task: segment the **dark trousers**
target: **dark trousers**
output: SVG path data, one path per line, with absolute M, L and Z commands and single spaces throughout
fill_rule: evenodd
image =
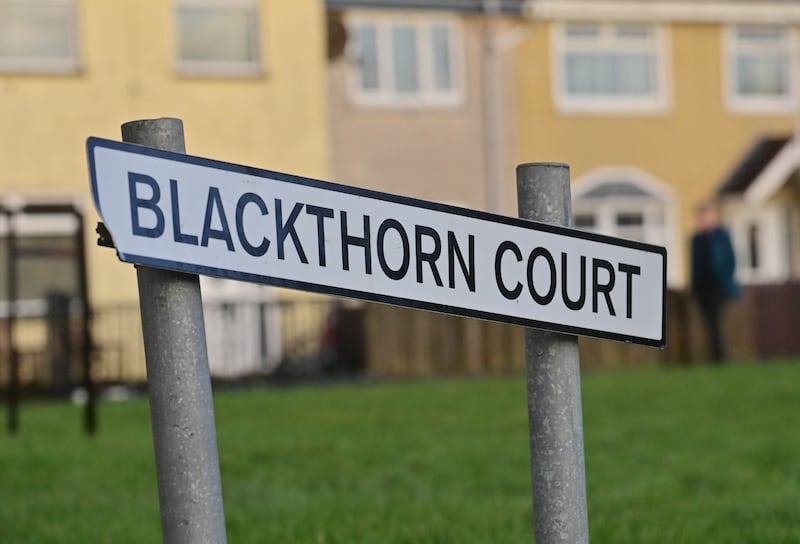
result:
M 701 312 L 706 324 L 707 334 L 711 351 L 711 360 L 714 362 L 722 362 L 725 358 L 725 349 L 721 329 L 721 324 L 723 311 L 726 304 L 726 297 L 712 293 L 698 296 L 698 300 Z

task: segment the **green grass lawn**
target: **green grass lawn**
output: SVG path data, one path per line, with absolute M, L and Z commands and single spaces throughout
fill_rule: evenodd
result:
M 526 403 L 523 379 L 510 378 L 217 393 L 215 400 L 229 541 L 261 543 L 488 543 L 531 542 L 532 533 Z M 800 363 L 589 373 L 583 379 L 590 528 L 593 543 L 687 543 L 800 542 Z M 88 439 L 80 433 L 78 408 L 65 404 L 24 404 L 21 435 L 12 438 L 0 430 L 0 542 L 112 543 L 161 541 L 158 506 L 147 403 L 102 404 L 100 435 Z

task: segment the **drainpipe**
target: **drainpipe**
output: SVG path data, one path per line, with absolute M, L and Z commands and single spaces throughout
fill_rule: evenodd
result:
M 507 213 L 511 210 L 505 208 L 505 180 L 506 176 L 504 160 L 505 147 L 510 143 L 503 140 L 503 92 L 504 76 L 501 64 L 502 56 L 524 42 L 532 32 L 532 26 L 522 23 L 501 32 L 496 31 L 496 24 L 502 12 L 501 0 L 482 0 L 482 7 L 484 16 L 482 38 L 482 96 L 483 146 L 485 159 L 484 174 L 485 206 L 488 211 L 499 213 Z M 509 107 L 517 107 L 514 103 Z
M 482 0 L 482 7 L 484 16 L 482 38 L 482 95 L 484 164 L 485 168 L 485 203 L 488 211 L 499 213 L 503 211 L 503 181 L 501 151 L 502 147 L 500 119 L 501 77 L 495 39 L 495 23 L 501 11 L 501 0 Z

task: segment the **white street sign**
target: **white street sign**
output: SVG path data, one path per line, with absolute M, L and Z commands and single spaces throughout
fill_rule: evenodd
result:
M 660 347 L 665 346 L 666 250 L 662 247 L 456 207 L 91 137 L 87 143 L 95 204 L 113 238 L 121 260 L 161 268 L 307 290 L 577 334 L 601 337 Z

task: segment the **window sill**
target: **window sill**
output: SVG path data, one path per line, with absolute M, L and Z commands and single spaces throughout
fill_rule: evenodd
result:
M 77 59 L 64 61 L 54 60 L 37 61 L 27 60 L 0 60 L 0 75 L 41 76 L 75 76 L 81 74 L 81 66 Z
M 666 99 L 662 97 L 643 99 L 593 98 L 569 98 L 562 96 L 556 100 L 556 108 L 559 113 L 566 114 L 601 115 L 666 115 L 670 113 L 671 109 Z
M 731 113 L 745 115 L 789 115 L 794 113 L 797 107 L 797 103 L 789 97 L 777 99 L 765 98 L 752 98 L 728 97 L 726 104 L 727 110 Z
M 266 70 L 259 64 L 252 64 L 230 65 L 223 63 L 180 63 L 177 67 L 175 72 L 178 77 L 185 78 L 226 79 L 236 79 L 253 80 L 260 79 L 266 76 Z
M 366 109 L 422 110 L 434 109 L 437 110 L 454 110 L 459 108 L 464 105 L 465 101 L 463 96 L 459 93 L 448 96 L 432 97 L 423 95 L 416 97 L 399 97 L 390 95 L 376 96 L 371 96 L 358 93 L 352 93 L 349 95 L 350 103 L 354 106 Z

